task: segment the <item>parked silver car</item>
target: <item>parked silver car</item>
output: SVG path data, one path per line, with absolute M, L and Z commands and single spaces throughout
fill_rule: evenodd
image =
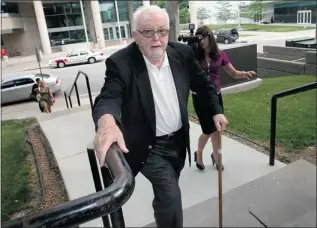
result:
M 5 78 L 1 82 L 1 104 L 18 101 L 26 100 L 30 99 L 29 97 L 31 93 L 32 87 L 36 82 L 36 79 L 39 78 L 42 80 L 41 73 L 22 73 L 17 75 Z M 58 76 L 42 73 L 43 79 L 46 83 L 46 86 L 50 88 L 53 94 L 55 94 L 61 91 L 62 83 Z

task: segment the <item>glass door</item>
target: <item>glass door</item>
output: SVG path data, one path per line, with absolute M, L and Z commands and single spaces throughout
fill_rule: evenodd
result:
M 311 16 L 312 18 L 311 10 L 301 10 L 303 11 L 298 11 L 297 14 L 297 24 L 311 24 Z

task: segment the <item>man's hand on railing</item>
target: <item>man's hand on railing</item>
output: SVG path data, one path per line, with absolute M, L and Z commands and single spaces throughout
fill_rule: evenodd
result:
M 100 118 L 98 122 L 98 129 L 96 135 L 94 139 L 94 145 L 96 153 L 96 155 L 99 161 L 100 167 L 107 166 L 105 159 L 107 152 L 109 148 L 113 143 L 117 142 L 122 152 L 126 153 L 129 152 L 127 148 L 126 147 L 122 132 L 121 131 L 117 125 L 113 116 L 108 114 L 106 114 Z

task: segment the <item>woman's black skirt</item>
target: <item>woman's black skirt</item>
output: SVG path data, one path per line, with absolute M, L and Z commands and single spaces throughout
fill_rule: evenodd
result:
M 214 123 L 213 116 L 209 114 L 212 113 L 212 112 L 208 106 L 206 105 L 206 101 L 201 97 L 197 96 L 196 94 L 192 94 L 193 105 L 198 118 L 200 123 L 201 128 L 203 133 L 208 135 L 216 131 L 217 129 Z M 224 109 L 223 105 L 223 101 L 221 93 L 219 93 L 218 96 L 219 102 L 222 108 L 223 109 Z

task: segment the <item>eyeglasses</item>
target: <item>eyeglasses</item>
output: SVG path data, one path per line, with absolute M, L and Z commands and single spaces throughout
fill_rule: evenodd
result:
M 142 34 L 144 37 L 149 38 L 153 37 L 156 32 L 159 35 L 157 36 L 163 37 L 167 35 L 169 31 L 168 29 L 160 29 L 156 31 L 152 30 L 147 30 L 139 31 L 138 29 L 138 32 Z

